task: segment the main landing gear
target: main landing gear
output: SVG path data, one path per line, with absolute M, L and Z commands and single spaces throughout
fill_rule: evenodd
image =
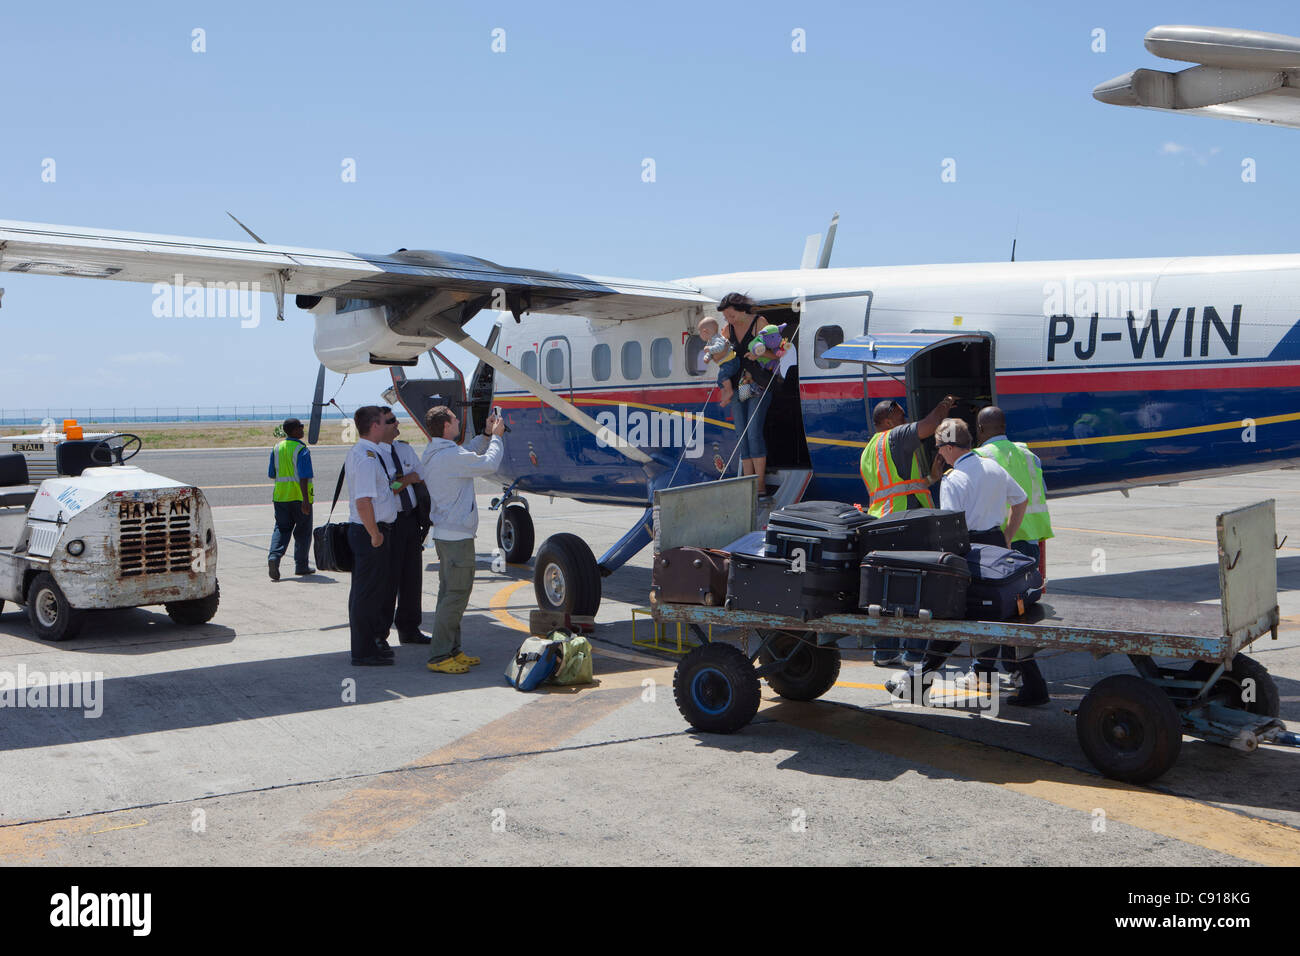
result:
M 584 540 L 575 534 L 561 532 L 546 539 L 538 551 L 534 569 L 534 585 L 539 608 L 581 616 L 594 616 L 599 607 L 602 590 L 601 583 L 602 573 L 592 552 Z
M 560 533 L 549 537 L 538 547 L 533 576 L 538 606 L 541 610 L 557 611 L 576 616 L 594 616 L 600 605 L 602 594 L 601 578 L 608 572 L 601 568 L 587 543 L 580 536 L 570 533 Z M 526 564 L 532 555 L 535 541 L 535 530 L 526 500 L 515 493 L 513 485 L 505 488 L 501 497 L 492 500 L 490 510 L 500 510 L 496 532 L 497 543 L 508 564 Z

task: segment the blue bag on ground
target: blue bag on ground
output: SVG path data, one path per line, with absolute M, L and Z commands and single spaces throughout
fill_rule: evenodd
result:
M 972 544 L 965 557 L 972 577 L 967 592 L 967 615 L 968 619 L 999 620 L 1021 616 L 1029 606 L 1041 599 L 1043 582 L 1036 560 L 1011 549 L 992 545 Z
M 516 689 L 522 691 L 531 691 L 553 676 L 559 664 L 561 652 L 564 642 L 547 637 L 530 636 L 522 644 L 507 666 L 505 673 L 508 682 Z

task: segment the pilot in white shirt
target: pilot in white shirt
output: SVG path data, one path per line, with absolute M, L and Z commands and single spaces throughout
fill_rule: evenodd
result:
M 1004 548 L 1017 531 L 1027 509 L 1027 495 L 1011 475 L 997 462 L 973 453 L 970 430 L 965 421 L 954 417 L 942 420 L 935 433 L 937 451 L 953 468 L 943 476 L 940 497 L 940 508 L 964 512 L 971 542 L 977 544 L 993 544 Z M 1011 510 L 1004 534 L 1002 527 L 1009 506 Z

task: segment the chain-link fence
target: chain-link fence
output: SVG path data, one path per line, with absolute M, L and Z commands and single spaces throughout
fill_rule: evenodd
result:
M 65 419 L 74 419 L 83 424 L 124 424 L 230 422 L 270 422 L 296 417 L 307 423 L 311 414 L 311 406 L 277 405 L 233 405 L 227 406 L 120 407 L 106 408 L 44 408 L 0 409 L 0 427 L 39 426 L 48 420 L 60 425 Z M 322 418 L 324 422 L 341 421 L 344 417 L 335 407 L 325 407 Z M 410 419 L 400 406 L 395 410 L 399 418 Z

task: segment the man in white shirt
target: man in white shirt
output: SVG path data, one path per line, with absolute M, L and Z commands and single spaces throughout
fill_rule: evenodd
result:
M 427 494 L 422 508 L 420 465 L 419 459 L 409 444 L 398 439 L 399 427 L 397 417 L 388 406 L 380 406 L 384 414 L 385 434 L 382 447 L 391 478 L 390 485 L 398 501 L 398 513 L 392 535 L 392 566 L 395 585 L 391 600 L 385 609 L 385 619 L 396 627 L 401 644 L 429 644 L 431 639 L 420 631 L 422 615 L 422 544 L 427 531 Z
M 384 413 L 376 406 L 362 406 L 356 410 L 353 420 L 360 438 L 349 452 L 345 464 L 350 503 L 350 521 L 348 539 L 354 558 L 349 601 L 352 665 L 357 666 L 391 665 L 395 656 L 386 641 L 391 619 L 385 619 L 385 608 L 391 608 L 391 592 L 395 585 L 391 557 L 392 529 L 398 513 L 396 496 L 391 488 L 390 466 L 384 461 L 382 444 L 387 428 Z
M 430 408 L 425 417 L 426 431 L 431 437 L 419 466 L 430 495 L 430 513 L 433 537 L 439 560 L 439 594 L 427 668 L 436 673 L 463 674 L 482 659 L 464 654 L 461 648 L 461 621 L 473 586 L 476 558 L 474 540 L 478 525 L 474 478 L 495 474 L 503 456 L 504 421 L 494 414 L 487 419 L 485 433 L 472 440 L 473 449 L 459 446 L 460 422 L 448 406 Z
M 971 543 L 1007 547 L 1007 541 L 1015 536 L 1028 506 L 1028 498 L 1025 492 L 1010 474 L 996 462 L 973 453 L 970 430 L 965 420 L 949 418 L 942 420 L 935 433 L 937 452 L 953 469 L 943 476 L 939 505 L 942 509 L 964 511 Z M 1009 521 L 1006 517 L 1009 506 L 1011 510 Z M 1002 526 L 1007 519 L 1005 535 Z

